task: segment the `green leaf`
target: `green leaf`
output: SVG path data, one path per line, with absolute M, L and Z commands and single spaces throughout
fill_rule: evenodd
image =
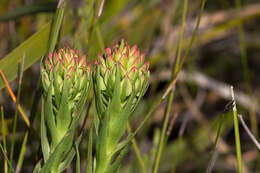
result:
M 101 84 L 100 79 L 100 68 L 98 65 L 96 70 L 98 71 L 95 73 L 93 73 L 93 79 L 94 89 L 96 108 L 99 116 L 101 116 L 98 118 L 103 118 L 104 108 L 103 103 L 102 105 L 101 91 L 100 82 Z
M 124 141 L 118 144 L 114 151 L 111 153 L 112 156 L 125 147 L 130 143 L 134 136 L 133 132 L 132 134 L 131 132 Z
M 48 141 L 46 128 L 44 116 L 45 116 L 44 113 L 45 108 L 44 104 L 44 100 L 42 98 L 42 103 L 41 118 L 41 145 L 43 154 L 44 162 L 46 162 L 48 160 L 50 151 L 49 143 Z
M 31 15 L 36 13 L 45 12 L 55 12 L 57 4 L 57 2 L 48 2 L 44 3 L 37 3 L 20 7 L 16 8 L 13 10 L 9 12 L 5 12 L 5 14 L 1 16 L 0 17 L 0 21 L 6 21 L 16 19 L 19 17 L 21 17 L 27 15 Z
M 124 133 L 126 126 L 127 120 L 127 116 L 123 115 L 122 113 L 120 97 L 121 90 L 120 87 L 120 73 L 119 66 L 120 65 L 116 64 L 116 77 L 114 89 L 111 103 L 110 104 L 108 107 L 108 112 L 107 114 L 109 117 L 110 118 L 108 123 L 109 129 L 109 135 L 108 146 L 113 149 L 117 144 L 120 139 Z M 111 152 L 111 151 L 112 150 L 108 151 Z
M 52 140 L 53 145 L 55 146 L 57 145 L 59 141 L 58 142 L 58 137 L 56 133 L 57 130 L 56 129 L 55 119 L 53 111 L 53 107 L 52 102 L 53 104 L 52 97 L 52 88 L 53 90 L 52 84 L 51 84 L 48 91 L 46 101 L 46 107 L 42 107 L 43 111 L 47 112 L 46 113 L 46 118 L 47 124 L 49 128 L 51 134 Z
M 93 172 L 92 163 L 92 148 L 93 150 L 92 146 L 93 140 L 92 142 L 93 138 L 92 136 L 93 130 L 93 124 L 92 124 L 89 131 L 88 145 L 87 150 L 87 164 L 86 173 L 91 173 Z
M 67 148 L 72 146 L 71 145 L 73 138 L 73 134 L 74 133 L 70 132 L 64 136 L 61 141 L 57 146 L 54 151 L 49 157 L 49 158 L 46 163 L 41 170 L 40 173 L 48 173 L 52 170 L 53 172 L 57 172 L 58 167 L 59 163 L 62 158 L 63 155 L 64 157 L 64 152 L 65 152 L 69 149 Z
M 36 165 L 34 168 L 33 173 L 39 173 L 41 168 L 41 159 Z
M 74 148 L 72 148 L 66 157 L 64 161 L 60 164 L 58 168 L 58 172 L 63 172 L 71 162 L 73 159 L 75 155 L 75 153 L 76 153 Z
M 18 159 L 17 165 L 16 172 L 20 172 L 21 168 L 22 168 L 24 159 L 27 146 L 27 143 L 29 131 L 26 131 L 25 134 L 21 148 L 20 153 Z
M 80 173 L 80 158 L 78 146 L 76 144 L 76 159 L 77 157 L 76 162 L 76 173 Z
M 64 13 L 67 1 L 65 0 L 59 0 L 59 1 L 55 16 L 54 15 L 54 20 L 52 22 L 52 26 L 51 30 L 49 43 L 48 46 L 48 52 L 53 52 L 55 48 L 55 46 L 57 42 L 60 31 L 60 30 L 64 16 Z
M 19 59 L 25 55 L 24 71 L 25 70 L 26 70 L 42 56 L 46 53 L 50 30 L 50 23 L 48 23 L 39 31 L 33 35 L 28 39 L 20 45 L 9 54 L 0 61 L 0 69 L 2 70 L 6 77 L 9 82 L 17 77 L 17 75 Z M 0 89 L 4 87 L 5 85 L 3 81 L 1 79 L 0 84 Z
M 64 78 L 62 93 L 60 104 L 60 105 L 56 106 L 58 107 L 58 111 L 56 119 L 58 131 L 62 133 L 58 135 L 60 135 L 62 136 L 68 131 L 70 123 L 71 123 L 72 113 L 70 107 L 72 107 L 72 105 L 68 105 L 69 103 L 69 95 L 68 91 L 70 86 L 69 87 L 69 83 L 66 78 L 65 76 Z M 65 75 L 65 73 L 63 74 Z
M 76 173 L 80 173 L 80 156 L 78 146 L 79 148 L 79 144 L 82 138 L 83 132 L 82 132 L 78 138 L 75 143 L 76 152 L 77 156 L 76 154 L 77 158 L 76 163 Z
M 118 170 L 120 166 L 121 162 L 127 153 L 128 151 L 128 147 L 126 147 L 122 149 L 119 155 L 115 160 L 114 162 L 109 168 L 107 172 L 108 173 L 116 173 Z

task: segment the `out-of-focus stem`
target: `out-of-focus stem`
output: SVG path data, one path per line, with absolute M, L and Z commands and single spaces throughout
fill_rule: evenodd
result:
M 234 125 L 235 139 L 236 147 L 237 161 L 237 165 L 238 173 L 242 173 L 242 160 L 241 151 L 240 140 L 239 129 L 238 118 L 236 105 L 234 96 L 233 87 L 232 85 L 231 87 L 231 91 L 232 101 L 234 101 L 233 113 Z

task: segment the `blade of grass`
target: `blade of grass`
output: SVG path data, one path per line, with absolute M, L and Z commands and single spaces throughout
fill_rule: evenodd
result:
M 102 53 L 104 53 L 104 50 L 105 48 L 103 40 L 99 26 L 98 24 L 95 29 L 96 30 L 96 34 L 99 45 Z
M 92 35 L 93 31 L 96 31 L 96 32 L 101 49 L 102 47 L 102 42 L 99 41 L 101 41 L 100 37 L 101 35 L 98 30 L 96 30 L 96 26 L 98 25 L 98 20 L 101 15 L 103 10 L 104 0 L 100 1 L 102 0 L 98 0 L 94 2 L 96 2 L 96 8 L 94 8 L 93 13 L 93 17 L 92 15 L 91 21 L 89 25 L 90 27 L 89 26 L 88 38 L 86 50 L 88 51 L 91 45 Z
M 243 22 L 240 13 L 241 15 L 241 0 L 235 0 L 235 5 L 238 15 L 239 21 L 238 26 L 238 30 L 239 42 L 240 46 L 241 60 L 243 71 L 244 78 L 246 82 L 247 92 L 249 95 L 251 100 L 252 100 L 252 96 L 253 94 L 251 86 L 250 71 L 248 66 L 247 49 L 244 32 L 243 26 Z M 257 138 L 258 136 L 258 124 L 255 111 L 253 105 L 250 109 L 249 114 L 251 126 L 252 130 L 256 136 Z
M 18 76 L 19 76 L 18 85 L 17 97 L 16 108 L 15 115 L 13 120 L 13 124 L 12 137 L 11 144 L 10 159 L 11 164 L 13 161 L 13 155 L 15 142 L 16 130 L 16 126 L 18 110 L 19 101 L 20 99 L 21 87 L 23 75 L 24 64 L 24 60 L 25 56 L 23 56 L 22 61 L 19 65 Z M 9 169 L 9 173 L 11 172 L 11 169 Z
M 8 21 L 9 20 L 13 20 L 23 16 L 28 15 L 36 14 L 42 12 L 55 12 L 55 11 L 57 4 L 56 2 L 47 2 L 45 3 L 41 3 L 33 4 L 16 8 L 12 11 L 8 12 L 7 11 L 4 15 L 0 16 L 0 22 Z
M 147 173 L 147 169 L 141 155 L 140 150 L 134 137 L 133 138 L 132 140 L 131 140 L 135 154 L 137 158 L 139 164 L 141 168 L 143 173 Z M 131 131 L 131 127 L 128 121 L 127 126 L 127 130 L 129 134 L 130 134 L 132 130 Z
M 50 23 L 48 23 L 39 31 L 33 35 L 28 39 L 25 41 L 0 61 L 0 68 L 5 75 L 7 81 L 11 81 L 17 77 L 18 64 L 19 60 L 24 54 L 26 55 L 25 60 L 24 66 L 24 70 L 28 69 L 31 65 L 37 61 L 40 57 L 44 55 L 47 49 L 47 44 L 49 36 L 50 28 Z M 5 85 L 4 81 L 0 80 L 0 89 L 4 87 Z
M 222 113 L 220 121 L 218 125 L 217 133 L 216 138 L 214 144 L 214 145 L 210 158 L 209 163 L 207 169 L 207 171 L 205 172 L 210 173 L 212 171 L 214 164 L 214 159 L 215 161 L 214 157 L 216 154 L 217 145 L 219 137 L 221 134 L 221 130 L 224 119 L 224 115 Z
M 234 127 L 235 139 L 236 147 L 237 163 L 237 167 L 238 173 L 242 173 L 242 160 L 241 151 L 240 140 L 239 129 L 238 118 L 236 104 L 234 95 L 233 86 L 231 86 L 230 91 L 231 91 L 232 101 L 234 102 L 233 113 Z
M 0 144 L 0 148 L 3 154 L 4 158 L 4 160 L 5 158 L 7 162 L 9 167 L 10 167 L 13 173 L 15 172 L 12 166 L 12 165 L 9 160 L 6 152 L 5 152 L 3 147 L 1 143 Z
M 92 163 L 92 159 L 93 161 L 92 156 L 92 148 L 93 150 L 92 145 L 93 136 L 92 138 L 93 133 L 92 135 L 93 131 L 93 124 L 92 122 L 89 132 L 88 142 L 87 153 L 87 162 L 86 173 L 91 173 L 93 172 Z
M 26 131 L 23 141 L 20 152 L 17 165 L 16 169 L 16 173 L 19 173 L 22 167 L 25 155 L 25 153 L 27 146 L 28 132 L 29 131 Z
M 22 117 L 22 118 L 28 127 L 30 127 L 30 122 L 28 118 L 28 117 L 23 109 L 19 103 L 18 104 L 17 101 L 17 100 L 7 80 L 4 74 L 0 68 L 0 74 L 6 86 L 11 97 L 14 102 L 17 103 L 17 108 L 19 110 L 20 114 Z
M 153 172 L 156 173 L 158 172 L 159 166 L 160 161 L 164 145 L 166 144 L 167 140 L 166 138 L 165 140 L 167 128 L 171 111 L 172 104 L 174 96 L 174 89 L 172 89 L 172 91 L 169 96 L 167 101 L 167 105 L 165 113 L 162 131 L 160 136 L 160 140 L 159 145 L 157 149 L 156 159 L 155 161 L 154 168 Z M 179 64 L 181 56 L 181 52 L 182 50 L 184 33 L 185 25 L 186 18 L 188 9 L 188 0 L 184 0 L 183 5 L 182 23 L 181 32 L 180 30 L 179 43 L 177 53 L 177 57 L 176 59 L 175 66 L 173 69 L 172 76 L 172 80 L 176 74 L 177 75 L 179 67 L 180 64 Z
M 66 0 L 59 0 L 59 1 L 54 19 L 52 22 L 51 33 L 50 31 L 50 36 L 48 44 L 48 49 L 47 53 L 52 52 L 54 51 L 58 38 L 60 31 L 60 30 L 64 16 L 65 6 L 66 8 Z
M 81 139 L 79 139 L 78 142 L 77 140 L 75 145 L 76 151 L 76 173 L 80 173 L 80 159 L 79 148 L 79 144 Z M 83 136 L 78 137 L 80 138 Z
M 6 144 L 6 131 L 5 122 L 4 113 L 3 106 L 1 106 L 1 119 L 2 125 L 1 123 L 2 128 L 1 129 L 3 144 L 3 153 L 7 153 Z M 4 163 L 4 172 L 7 173 L 8 169 L 7 158 L 5 158 Z

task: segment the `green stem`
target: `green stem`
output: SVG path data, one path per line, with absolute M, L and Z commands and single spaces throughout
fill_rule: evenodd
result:
M 242 173 L 242 162 L 241 149 L 240 142 L 239 129 L 238 118 L 236 105 L 234 97 L 233 86 L 231 86 L 231 91 L 232 101 L 234 101 L 233 113 L 234 125 L 235 138 L 236 148 L 237 161 L 238 173 Z
M 2 105 L 1 107 L 1 122 L 2 122 L 1 126 L 2 126 L 1 130 L 2 134 L 3 146 L 3 152 L 6 153 L 7 153 L 6 144 L 6 129 L 5 125 L 4 110 Z M 4 163 L 4 172 L 7 173 L 8 169 L 7 162 L 7 158 L 5 158 Z
M 164 145 L 167 141 L 165 138 L 167 127 L 169 120 L 172 104 L 174 96 L 174 91 L 173 89 L 169 96 L 167 103 L 167 106 L 164 120 L 162 132 L 160 136 L 160 140 L 157 152 L 154 168 L 153 172 L 156 173 L 157 173 L 159 166 L 160 160 L 162 153 Z M 183 38 L 184 34 L 186 17 L 188 9 L 188 0 L 184 0 L 183 6 L 182 23 L 182 27 L 180 33 L 179 43 L 177 52 L 177 56 L 174 68 L 173 67 L 172 80 L 176 74 L 177 75 L 179 67 L 181 54 L 183 43 Z
M 12 138 L 11 143 L 10 160 L 11 164 L 13 161 L 13 155 L 15 142 L 16 128 L 18 112 L 18 107 L 20 99 L 21 89 L 22 80 L 24 67 L 24 56 L 21 63 L 19 63 L 18 74 L 19 77 L 18 84 L 17 98 L 16 103 L 16 109 L 14 118 L 13 123 Z M 11 169 L 10 168 L 8 172 L 11 173 Z
M 235 4 L 238 15 L 239 20 L 238 25 L 238 32 L 240 48 L 241 58 L 241 63 L 242 63 L 244 79 L 246 80 L 246 88 L 251 100 L 252 100 L 252 92 L 250 76 L 250 71 L 248 66 L 247 49 L 244 32 L 243 26 L 243 22 L 240 13 L 241 15 L 241 0 L 235 0 Z M 249 112 L 251 125 L 252 126 L 252 130 L 256 136 L 257 138 L 258 136 L 258 129 L 257 120 L 254 108 L 252 105 Z
M 103 158 L 103 161 L 97 163 L 97 167 L 96 168 L 95 173 L 105 173 L 108 169 L 111 159 L 108 155 L 107 158 L 106 156 L 104 160 Z
M 216 138 L 214 144 L 214 145 L 210 158 L 209 164 L 207 169 L 207 173 L 210 173 L 212 169 L 214 155 L 216 154 L 216 151 L 218 140 L 221 134 L 221 130 L 224 118 L 224 114 L 221 114 L 221 118 L 218 126 Z
M 51 52 L 53 52 L 55 48 L 58 38 L 60 31 L 60 30 L 64 16 L 64 13 L 66 4 L 66 0 L 59 0 L 59 2 L 57 8 L 56 14 L 55 14 L 51 29 L 48 47 L 48 53 Z
M 163 147 L 166 142 L 165 140 L 165 136 L 166 132 L 169 119 L 171 109 L 171 105 L 173 104 L 168 104 L 167 107 L 167 108 L 164 121 L 163 126 L 162 132 L 160 136 L 160 140 L 157 153 L 155 163 L 153 172 L 156 173 L 158 172 L 159 165 L 161 156 L 162 155 Z M 172 103 L 174 95 L 172 91 L 168 99 L 168 103 L 171 103 Z
M 134 137 L 131 141 L 133 145 L 133 148 L 137 158 L 139 164 L 141 168 L 143 173 L 147 173 L 147 170 L 145 164 L 143 160 L 139 149 L 136 141 Z M 131 128 L 129 122 L 127 125 L 128 134 L 129 133 L 131 132 Z

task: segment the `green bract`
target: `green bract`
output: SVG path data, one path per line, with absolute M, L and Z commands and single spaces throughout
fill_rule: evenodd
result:
M 136 45 L 131 48 L 123 39 L 120 43 L 115 45 L 113 49 L 107 48 L 103 56 L 99 55 L 95 62 L 95 68 L 93 72 L 93 82 L 94 86 L 96 107 L 98 114 L 98 119 L 101 123 L 97 127 L 98 134 L 97 145 L 97 162 L 96 173 L 113 172 L 116 166 L 110 162 L 116 153 L 124 151 L 122 146 L 126 146 L 127 142 L 123 145 L 117 146 L 125 131 L 127 122 L 133 111 L 134 111 L 140 100 L 146 91 L 148 86 L 148 82 L 150 73 L 148 69 L 149 63 L 144 61 L 144 54 L 139 51 Z M 115 162 L 119 165 L 119 161 Z
M 78 121 L 82 115 L 84 115 L 86 107 L 86 103 L 91 83 L 91 65 L 86 62 L 86 56 L 79 56 L 79 53 L 72 49 L 68 48 L 63 48 L 54 53 L 50 53 L 41 64 L 41 72 L 43 91 L 42 108 L 41 131 L 42 148 L 45 164 L 42 170 L 47 170 L 51 169 L 51 172 L 61 172 L 61 170 L 66 168 L 64 164 L 59 165 L 67 159 L 73 158 L 75 152 L 72 146 L 76 128 L 78 124 Z M 47 123 L 48 131 L 45 126 Z M 50 141 L 48 136 L 51 136 Z M 51 135 L 47 135 L 48 132 Z

